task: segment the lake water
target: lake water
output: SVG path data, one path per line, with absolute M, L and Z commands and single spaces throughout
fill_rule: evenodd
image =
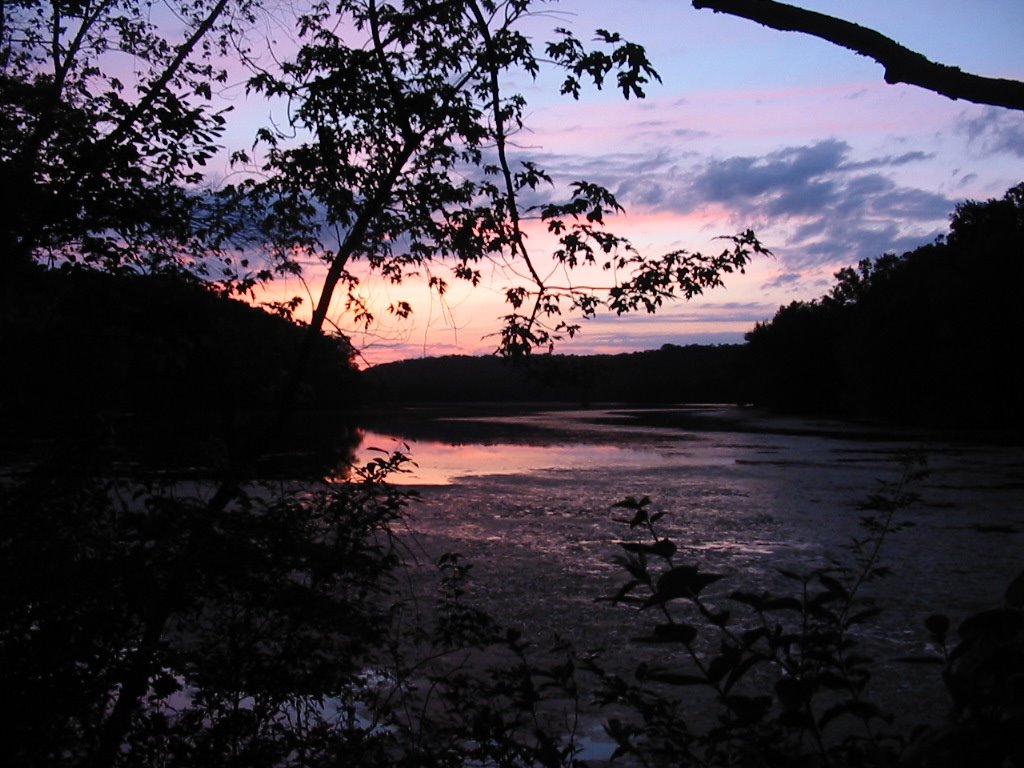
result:
M 776 568 L 803 569 L 850 560 L 849 542 L 862 534 L 858 504 L 883 481 L 896 481 L 901 475 L 900 457 L 909 450 L 924 454 L 931 474 L 913 487 L 923 501 L 898 515 L 913 526 L 888 537 L 882 559 L 894 574 L 870 585 L 868 592 L 886 608 L 877 625 L 865 631 L 865 641 L 881 659 L 921 652 L 924 646 L 923 619 L 932 612 L 945 612 L 955 618 L 1001 602 L 1006 585 L 1024 566 L 1024 448 L 955 442 L 918 434 L 883 434 L 835 423 L 770 417 L 725 406 L 661 410 L 615 409 L 527 411 L 509 415 L 496 412 L 456 417 L 387 419 L 367 429 L 358 455 L 371 459 L 374 449 L 406 451 L 419 466 L 398 481 L 416 485 L 422 499 L 409 510 L 408 526 L 425 563 L 445 551 L 457 551 L 474 565 L 474 594 L 500 618 L 534 636 L 557 634 L 581 646 L 626 647 L 645 625 L 628 609 L 594 601 L 615 591 L 625 578 L 611 561 L 628 529 L 615 519 L 625 515 L 611 506 L 626 495 L 651 497 L 653 511 L 666 512 L 662 530 L 680 546 L 680 558 L 725 576 L 719 592 L 784 588 Z

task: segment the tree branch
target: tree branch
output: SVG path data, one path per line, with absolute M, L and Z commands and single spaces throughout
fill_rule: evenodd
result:
M 890 84 L 905 83 L 926 89 L 954 100 L 963 99 L 973 102 L 1024 111 L 1024 81 L 985 77 L 963 72 L 959 68 L 934 62 L 874 30 L 834 17 L 771 0 L 692 0 L 694 9 L 706 9 L 751 20 L 773 29 L 809 34 L 873 59 L 885 68 L 885 81 Z

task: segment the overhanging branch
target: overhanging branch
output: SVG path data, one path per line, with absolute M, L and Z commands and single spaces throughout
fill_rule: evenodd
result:
M 984 77 L 965 72 L 956 67 L 934 62 L 874 30 L 838 18 L 771 0 L 692 0 L 694 9 L 706 9 L 751 20 L 773 29 L 809 34 L 873 59 L 885 68 L 885 81 L 890 84 L 903 83 L 917 86 L 951 98 L 1024 111 L 1024 81 Z

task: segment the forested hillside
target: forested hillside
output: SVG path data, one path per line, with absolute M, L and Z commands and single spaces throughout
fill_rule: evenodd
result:
M 898 256 L 891 254 L 841 270 L 830 293 L 816 300 L 782 306 L 771 322 L 760 324 L 747 335 L 752 372 L 751 391 L 755 402 L 788 411 L 833 413 L 939 426 L 1021 426 L 1024 422 L 1021 388 L 1024 372 L 1019 351 L 1024 328 L 1020 291 L 1024 276 L 1024 185 L 1017 185 L 1000 200 L 963 203 L 956 208 L 947 238 Z
M 887 422 L 942 427 L 1018 428 L 1024 424 L 1024 404 L 1021 399 L 1024 365 L 1017 350 L 1024 335 L 1024 319 L 1019 295 L 1024 279 L 1024 183 L 1008 191 L 1003 199 L 959 204 L 952 216 L 949 236 L 901 255 L 889 254 L 839 270 L 830 293 L 811 301 L 793 302 L 747 334 L 747 345 L 677 346 L 668 343 L 658 350 L 616 355 L 537 356 L 520 363 L 499 358 L 447 357 L 410 360 L 378 366 L 364 373 L 370 389 L 383 401 L 511 401 L 544 400 L 581 403 L 606 401 L 751 403 L 786 412 L 877 419 Z
M 0 384 L 0 410 L 12 440 L 55 433 L 66 437 L 80 429 L 123 443 L 123 451 L 159 451 L 181 440 L 176 452 L 207 453 L 203 447 L 243 430 L 249 434 L 266 416 L 305 335 L 306 328 L 237 300 L 229 299 L 180 274 L 118 275 L 88 270 L 48 270 L 32 268 L 9 279 L 0 323 L 0 351 L 7 373 Z M 355 406 L 357 379 L 347 341 L 318 336 L 311 364 L 295 399 L 298 408 L 345 409 Z
M 523 360 L 489 357 L 454 356 L 408 360 L 377 366 L 365 372 L 365 390 L 384 402 L 403 401 L 501 402 L 554 401 L 581 404 L 596 402 L 623 401 L 643 403 L 668 402 L 735 402 L 741 398 L 740 386 L 743 349 L 740 345 L 702 346 L 678 346 L 666 344 L 661 349 L 623 354 L 582 356 L 552 355 L 533 356 Z

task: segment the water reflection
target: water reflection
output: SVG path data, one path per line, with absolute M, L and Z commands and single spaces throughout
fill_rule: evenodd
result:
M 511 443 L 473 444 L 455 444 L 433 440 L 409 440 L 377 432 L 370 431 L 365 433 L 357 452 L 357 464 L 397 451 L 412 457 L 410 471 L 394 475 L 389 479 L 394 483 L 410 485 L 449 485 L 460 479 L 498 475 L 526 475 L 606 468 L 618 470 L 666 466 L 672 462 L 672 456 L 658 450 L 589 443 L 567 443 L 542 445 Z

